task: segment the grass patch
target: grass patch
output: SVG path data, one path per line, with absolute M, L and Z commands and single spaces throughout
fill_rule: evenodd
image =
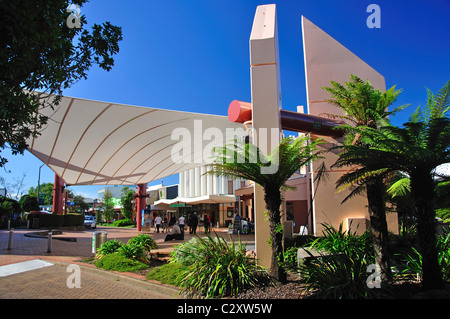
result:
M 136 260 L 130 259 L 122 255 L 116 253 L 112 253 L 104 256 L 102 258 L 95 261 L 95 267 L 100 268 L 107 270 L 117 271 L 122 272 L 130 272 L 148 269 L 148 265 L 144 263 L 140 262 Z
M 146 277 L 147 280 L 155 280 L 165 284 L 167 284 L 175 286 L 179 286 L 181 282 L 185 275 L 186 270 L 184 266 L 179 263 L 175 262 L 171 262 L 158 267 L 155 267 L 149 271 Z

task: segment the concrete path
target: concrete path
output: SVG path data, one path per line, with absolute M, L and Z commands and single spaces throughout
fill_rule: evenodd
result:
M 8 250 L 9 242 L 9 230 L 0 230 L 0 299 L 91 299 L 95 298 L 108 299 L 171 299 L 180 297 L 176 288 L 145 280 L 145 276 L 134 273 L 123 273 L 101 270 L 80 261 L 84 258 L 93 256 L 92 249 L 92 232 L 99 230 L 108 231 L 107 239 L 116 239 L 126 243 L 129 238 L 139 235 L 135 228 L 98 227 L 94 230 L 90 229 L 82 231 L 63 231 L 63 235 L 53 235 L 51 246 L 51 252 L 47 252 L 49 239 L 24 236 L 35 231 L 30 229 L 15 229 L 13 235 L 12 249 Z M 163 250 L 170 251 L 182 241 L 164 242 L 165 233 L 151 233 L 159 248 Z M 254 235 L 243 235 L 240 240 L 248 242 L 249 246 L 254 245 Z M 227 240 L 230 236 L 222 229 L 215 230 Z M 75 238 L 76 241 L 59 240 L 56 238 Z M 185 240 L 189 240 L 193 235 L 185 234 Z M 75 284 L 78 277 L 79 287 Z M 232 235 L 233 239 L 237 239 L 237 235 Z M 200 236 L 205 235 L 198 232 Z

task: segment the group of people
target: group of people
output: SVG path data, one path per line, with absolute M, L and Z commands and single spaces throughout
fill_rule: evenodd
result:
M 196 234 L 197 229 L 199 221 L 199 219 L 196 213 L 191 213 L 189 216 L 187 222 L 184 216 L 180 216 L 178 220 L 173 215 L 169 222 L 166 217 L 162 218 L 161 216 L 157 215 L 154 221 L 155 230 L 158 234 L 161 228 L 162 232 L 166 231 L 168 234 L 166 237 L 165 241 L 176 239 L 184 240 L 184 235 L 186 223 L 189 227 L 189 234 Z M 204 214 L 203 222 L 204 221 L 205 232 L 211 232 L 211 220 L 208 214 Z M 170 231 L 169 230 L 170 227 L 172 227 Z
M 199 218 L 197 214 L 195 213 L 191 213 L 188 218 L 188 220 L 189 230 L 190 234 L 196 234 L 197 229 L 199 222 Z M 204 213 L 203 220 L 203 226 L 204 224 L 205 232 L 207 233 L 211 231 L 212 223 L 210 218 L 208 214 Z

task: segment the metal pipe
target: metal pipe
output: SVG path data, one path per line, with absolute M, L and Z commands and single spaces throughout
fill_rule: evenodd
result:
M 48 244 L 47 253 L 50 253 L 52 249 L 52 233 L 50 230 L 48 233 Z
M 13 244 L 14 229 L 12 229 L 14 228 L 10 229 L 9 234 L 8 249 L 8 250 L 12 250 Z
M 330 119 L 318 116 L 284 110 L 280 110 L 281 123 L 282 129 L 286 130 L 306 133 L 310 133 L 314 135 L 318 135 L 334 137 L 343 137 L 343 131 L 334 129 L 334 128 L 345 123 L 343 121 Z M 228 110 L 228 117 L 231 122 L 244 123 L 252 120 L 252 114 L 251 103 L 234 100 L 230 104 Z

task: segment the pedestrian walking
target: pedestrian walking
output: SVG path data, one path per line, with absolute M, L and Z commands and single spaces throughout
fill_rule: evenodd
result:
M 196 213 L 192 214 L 191 214 L 189 222 L 190 232 L 190 234 L 196 234 L 196 232 L 198 224 L 198 218 L 196 214 Z
M 210 231 L 211 225 L 211 221 L 209 216 L 210 215 L 206 214 L 204 216 L 204 221 L 205 233 L 211 232 Z
M 158 215 L 155 219 L 155 222 L 156 232 L 159 233 L 159 230 L 162 222 L 162 218 Z
M 180 216 L 178 223 L 181 231 L 181 233 L 184 237 L 184 234 L 185 220 L 184 216 Z

